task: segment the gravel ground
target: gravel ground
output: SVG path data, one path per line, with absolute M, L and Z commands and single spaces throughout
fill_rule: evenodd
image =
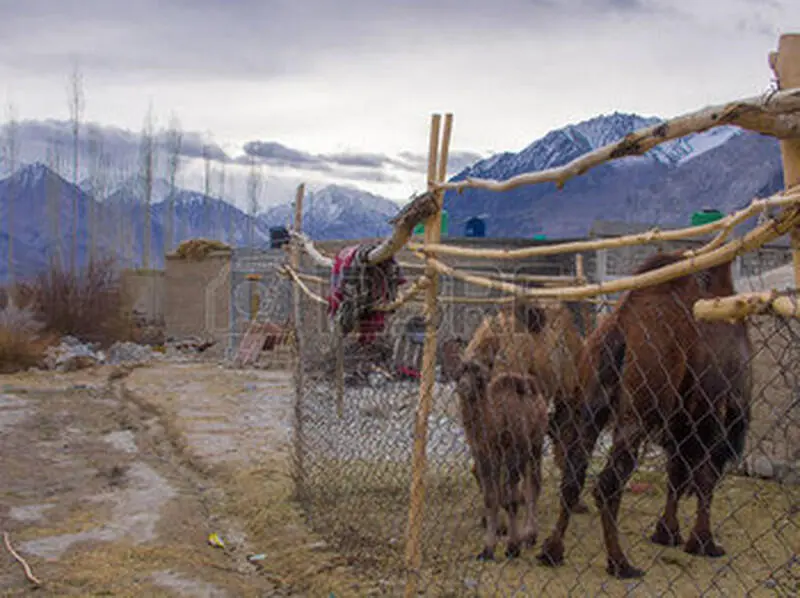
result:
M 304 403 L 303 420 L 307 452 L 315 458 L 324 459 L 387 462 L 410 462 L 416 404 L 420 387 L 417 381 L 387 382 L 374 377 L 372 386 L 346 388 L 342 418 L 337 416 L 334 385 L 316 381 L 309 384 Z M 453 383 L 443 384 L 437 382 L 434 386 L 434 400 L 429 422 L 429 437 L 426 451 L 431 466 L 461 462 L 467 464 L 469 454 L 460 420 Z M 595 457 L 604 456 L 611 444 L 611 433 L 607 430 L 602 433 L 595 451 Z M 660 449 L 651 446 L 644 459 L 646 467 L 660 468 Z M 550 455 L 550 442 L 545 439 L 545 457 Z

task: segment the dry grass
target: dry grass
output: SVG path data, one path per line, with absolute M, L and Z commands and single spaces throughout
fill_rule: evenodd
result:
M 28 306 L 42 323 L 46 331 L 59 336 L 71 335 L 87 342 L 98 342 L 104 345 L 129 338 L 131 329 L 129 320 L 124 315 L 126 302 L 120 286 L 119 272 L 111 259 L 93 261 L 89 265 L 74 273 L 60 265 L 55 265 L 29 282 L 20 284 L 17 294 L 22 304 Z
M 204 239 L 189 239 L 179 244 L 172 255 L 183 259 L 196 260 L 200 260 L 206 257 L 211 253 L 215 251 L 227 251 L 232 248 L 228 245 L 218 240 Z
M 379 585 L 371 571 L 351 567 L 352 563 L 347 556 L 337 552 L 306 527 L 301 513 L 293 499 L 293 484 L 287 463 L 282 460 L 263 461 L 260 467 L 244 471 L 231 472 L 224 481 L 227 499 L 222 506 L 225 513 L 245 523 L 249 540 L 258 551 L 267 555 L 267 559 L 258 564 L 269 580 L 294 594 L 314 596 L 371 596 Z
M 44 359 L 46 350 L 54 341 L 51 335 L 41 333 L 42 324 L 35 319 L 33 312 L 27 309 L 22 309 L 11 303 L 6 303 L 5 307 L 0 310 L 0 374 L 7 374 L 19 372 L 40 365 Z
M 519 561 L 482 564 L 474 559 L 481 546 L 482 532 L 479 526 L 480 500 L 475 484 L 466 467 L 456 467 L 446 472 L 432 471 L 428 478 L 423 539 L 423 568 L 420 587 L 427 595 L 446 596 L 479 595 L 510 595 L 524 587 L 527 595 L 555 596 L 594 594 L 601 590 L 609 595 L 744 595 L 776 595 L 768 580 L 774 574 L 778 584 L 789 592 L 797 589 L 797 580 L 790 581 L 785 566 L 800 549 L 800 534 L 794 512 L 800 504 L 800 487 L 783 487 L 767 481 L 727 476 L 716 496 L 713 514 L 718 536 L 729 556 L 716 560 L 693 557 L 676 548 L 662 548 L 647 540 L 664 505 L 664 475 L 638 471 L 632 481 L 652 483 L 651 490 L 643 494 L 625 493 L 619 521 L 632 561 L 649 572 L 641 582 L 624 582 L 611 579 L 604 571 L 605 557 L 597 512 L 575 517 L 568 534 L 566 564 L 554 570 L 540 566 L 535 559 L 539 546 L 525 552 Z M 304 499 L 312 525 L 360 570 L 394 580 L 393 586 L 401 587 L 405 523 L 407 518 L 409 469 L 405 464 L 325 462 L 312 469 L 313 486 L 307 487 Z M 557 477 L 551 470 L 546 476 L 541 506 L 540 542 L 553 526 L 557 512 Z M 694 515 L 694 500 L 682 503 L 681 516 L 684 534 L 688 534 Z

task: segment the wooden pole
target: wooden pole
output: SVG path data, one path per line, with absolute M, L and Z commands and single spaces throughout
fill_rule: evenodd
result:
M 405 591 L 406 598 L 416 597 L 422 560 L 421 537 L 424 514 L 425 488 L 424 480 L 427 467 L 427 445 L 428 423 L 433 397 L 437 346 L 438 310 L 437 300 L 439 276 L 437 271 L 429 264 L 425 271 L 429 281 L 426 291 L 425 314 L 426 323 L 419 400 L 416 413 L 412 459 L 412 477 L 411 481 L 405 557 L 407 576 Z M 431 120 L 428 171 L 428 189 L 433 192 L 436 185 L 445 180 L 453 116 L 446 113 L 440 152 L 439 141 L 441 115 L 433 114 Z M 428 218 L 425 224 L 425 243 L 440 243 L 441 233 L 443 191 L 436 189 L 437 212 Z M 429 261 L 434 255 L 428 255 Z
M 305 442 L 303 428 L 304 376 L 303 366 L 304 350 L 304 337 L 302 331 L 301 291 L 297 284 L 293 284 L 293 312 L 296 353 L 294 364 L 294 382 L 295 390 L 294 413 L 294 443 L 295 477 L 296 487 L 299 495 L 305 490 L 304 446 Z M 295 202 L 294 221 L 294 232 L 302 233 L 303 221 L 303 213 L 304 183 L 297 186 Z M 293 239 L 290 258 L 292 268 L 299 271 L 301 250 L 300 243 Z
M 780 35 L 778 47 L 778 51 L 770 53 L 769 58 L 770 65 L 777 77 L 779 89 L 800 88 L 800 33 Z M 781 140 L 780 144 L 782 157 L 784 180 L 784 184 L 787 189 L 800 184 L 800 138 Z M 793 256 L 795 286 L 800 288 L 800 225 L 790 233 Z
M 336 324 L 334 332 L 335 337 L 334 339 L 336 358 L 336 407 L 337 417 L 341 419 L 344 414 L 344 396 L 345 386 L 344 379 L 345 375 L 344 366 L 344 335 L 339 324 Z
M 585 284 L 586 282 L 585 272 L 584 265 L 584 258 L 582 254 L 575 254 L 575 278 L 579 284 Z

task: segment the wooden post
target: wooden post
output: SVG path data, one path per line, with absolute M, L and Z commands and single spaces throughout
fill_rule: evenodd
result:
M 305 488 L 304 446 L 305 442 L 303 430 L 304 374 L 303 368 L 304 350 L 304 338 L 302 328 L 301 290 L 295 282 L 293 286 L 293 313 L 296 354 L 294 362 L 294 382 L 295 390 L 294 413 L 294 443 L 295 477 L 296 489 L 299 495 Z M 297 186 L 295 202 L 294 221 L 294 231 L 302 234 L 303 220 L 302 212 L 304 193 L 304 183 Z M 290 257 L 292 269 L 299 271 L 301 250 L 300 243 L 293 238 Z
M 344 396 L 345 386 L 344 379 L 345 375 L 344 366 L 344 335 L 338 323 L 334 329 L 334 341 L 336 357 L 336 407 L 337 417 L 341 419 L 344 414 Z
M 248 286 L 249 294 L 249 319 L 251 323 L 256 319 L 260 309 L 261 298 L 257 288 L 257 283 L 262 279 L 261 275 L 255 274 L 248 274 L 245 279 L 251 282 Z
M 779 40 L 778 51 L 769 54 L 769 64 L 777 76 L 779 89 L 800 88 L 800 34 L 783 34 Z M 800 184 L 800 139 L 796 138 L 780 141 L 785 188 L 788 189 Z M 796 287 L 800 287 L 800 227 L 796 227 L 790 236 L 793 253 L 794 274 Z
M 412 458 L 412 466 L 405 560 L 407 577 L 405 592 L 406 598 L 416 596 L 422 559 L 421 537 L 424 514 L 425 488 L 424 482 L 427 466 L 427 447 L 428 421 L 433 399 L 437 346 L 438 310 L 437 302 L 439 275 L 429 260 L 425 270 L 430 284 L 426 289 L 425 314 L 426 323 L 419 400 L 416 412 Z M 440 152 L 439 143 L 441 115 L 433 114 L 431 120 L 428 171 L 428 190 L 433 191 L 435 184 L 445 180 L 453 116 L 446 113 Z M 425 223 L 425 244 L 438 244 L 441 237 L 443 191 L 438 189 L 435 193 L 438 209 Z M 431 254 L 428 259 L 436 256 Z
M 581 285 L 586 283 L 585 271 L 584 266 L 584 258 L 583 254 L 575 254 L 575 277 L 579 285 Z

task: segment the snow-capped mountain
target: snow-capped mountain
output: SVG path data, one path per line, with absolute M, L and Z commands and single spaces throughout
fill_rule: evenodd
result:
M 39 162 L 21 166 L 12 176 L 0 181 L 0 219 L 2 226 L 0 237 L 0 255 L 7 256 L 9 251 L 9 232 L 13 232 L 14 271 L 18 277 L 34 274 L 46 266 L 50 255 L 61 255 L 62 263 L 70 264 L 74 222 L 77 241 L 75 253 L 77 266 L 87 264 L 92 241 L 99 252 L 111 252 L 118 255 L 140 256 L 143 252 L 143 226 L 130 228 L 125 243 L 120 243 L 116 224 L 124 218 L 130 219 L 129 213 L 98 201 Z M 161 236 L 158 223 L 153 223 L 151 255 L 157 256 Z M 0 281 L 8 278 L 8 260 L 0 260 Z
M 488 214 L 487 234 L 494 237 L 544 234 L 552 238 L 584 236 L 596 219 L 623 220 L 667 226 L 688 225 L 692 211 L 709 207 L 729 212 L 742 206 L 757 196 L 765 196 L 782 189 L 783 181 L 778 141 L 732 127 L 722 127 L 663 144 L 640 157 L 627 157 L 593 169 L 573 179 L 559 192 L 553 183 L 526 187 L 502 193 L 480 190 L 446 194 L 445 207 L 449 213 L 451 236 L 461 236 L 466 219 Z M 93 185 L 87 181 L 77 188 L 39 162 L 20 168 L 13 176 L 0 181 L 0 256 L 8 255 L 9 214 L 13 214 L 15 272 L 28 276 L 44 267 L 51 247 L 61 247 L 61 254 L 68 259 L 72 228 L 73 200 L 78 209 L 78 261 L 83 264 L 88 256 L 90 223 L 94 218 L 98 247 L 141 265 L 145 237 L 142 183 L 134 178 L 122 182 L 103 198 L 93 196 Z M 503 180 L 521 173 L 559 166 L 640 128 L 657 124 L 661 120 L 630 114 L 613 113 L 555 130 L 518 152 L 503 152 L 477 162 L 450 179 L 458 181 L 468 176 Z M 215 238 L 238 246 L 247 243 L 251 219 L 240 209 L 223 200 L 180 188 L 170 202 L 167 181 L 155 180 L 151 202 L 151 267 L 162 267 L 170 207 L 174 207 L 174 243 L 193 237 Z M 396 202 L 350 187 L 332 185 L 307 193 L 304 205 L 304 231 L 314 239 L 351 239 L 386 235 L 391 229 L 387 221 L 400 210 Z M 253 222 L 256 246 L 268 244 L 270 226 L 285 226 L 294 214 L 290 197 L 285 203 L 268 209 Z M 0 259 L 0 280 L 7 278 L 7 260 Z M 119 222 L 128 222 L 124 244 Z
M 91 244 L 90 230 L 95 230 L 95 243 L 99 251 L 116 256 L 124 265 L 142 266 L 146 234 L 146 208 L 142 181 L 132 178 L 124 181 L 103 198 L 92 197 L 93 186 L 89 180 L 76 187 L 41 163 L 21 167 L 13 176 L 0 181 L 0 255 L 8 256 L 9 230 L 14 232 L 14 270 L 18 278 L 32 275 L 44 269 L 52 252 L 59 247 L 64 264 L 69 264 L 72 233 L 73 201 L 78 210 L 76 259 L 79 265 L 87 263 Z M 178 187 L 171 198 L 167 181 L 155 179 L 150 208 L 150 267 L 161 268 L 164 264 L 165 243 L 172 223 L 172 247 L 189 238 L 213 238 L 238 247 L 250 244 L 251 222 L 254 245 L 263 247 L 269 244 L 271 226 L 285 226 L 293 210 L 290 202 L 272 208 L 253 219 L 237 207 L 223 200 Z M 386 234 L 390 229 L 386 221 L 400 209 L 396 203 L 354 188 L 330 186 L 307 194 L 304 211 L 306 232 L 316 239 L 349 239 Z M 8 259 L 0 261 L 0 283 L 8 279 Z
M 313 239 L 353 239 L 361 237 L 382 236 L 390 232 L 391 228 L 387 221 L 399 212 L 399 204 L 385 198 L 348 186 L 330 185 L 316 191 L 308 192 L 304 198 L 303 221 L 303 231 Z M 293 208 L 291 204 L 282 204 L 269 210 L 259 218 L 267 226 L 286 226 L 293 216 Z
M 459 235 L 467 218 L 484 213 L 492 214 L 486 225 L 488 236 L 526 236 L 544 234 L 555 238 L 585 235 L 595 219 L 610 219 L 654 223 L 664 226 L 687 225 L 692 211 L 708 207 L 728 211 L 742 206 L 755 196 L 773 193 L 783 185 L 778 144 L 774 139 L 750 133 L 736 127 L 724 126 L 661 144 L 642 156 L 626 157 L 601 166 L 567 182 L 563 190 L 557 191 L 554 184 L 529 186 L 502 193 L 468 189 L 461 194 L 447 193 L 445 200 L 451 223 L 451 234 Z M 517 153 L 505 152 L 478 162 L 451 178 L 454 182 L 469 177 L 504 180 L 520 174 L 560 166 L 604 145 L 618 140 L 633 131 L 660 123 L 660 119 L 616 112 L 552 131 Z

